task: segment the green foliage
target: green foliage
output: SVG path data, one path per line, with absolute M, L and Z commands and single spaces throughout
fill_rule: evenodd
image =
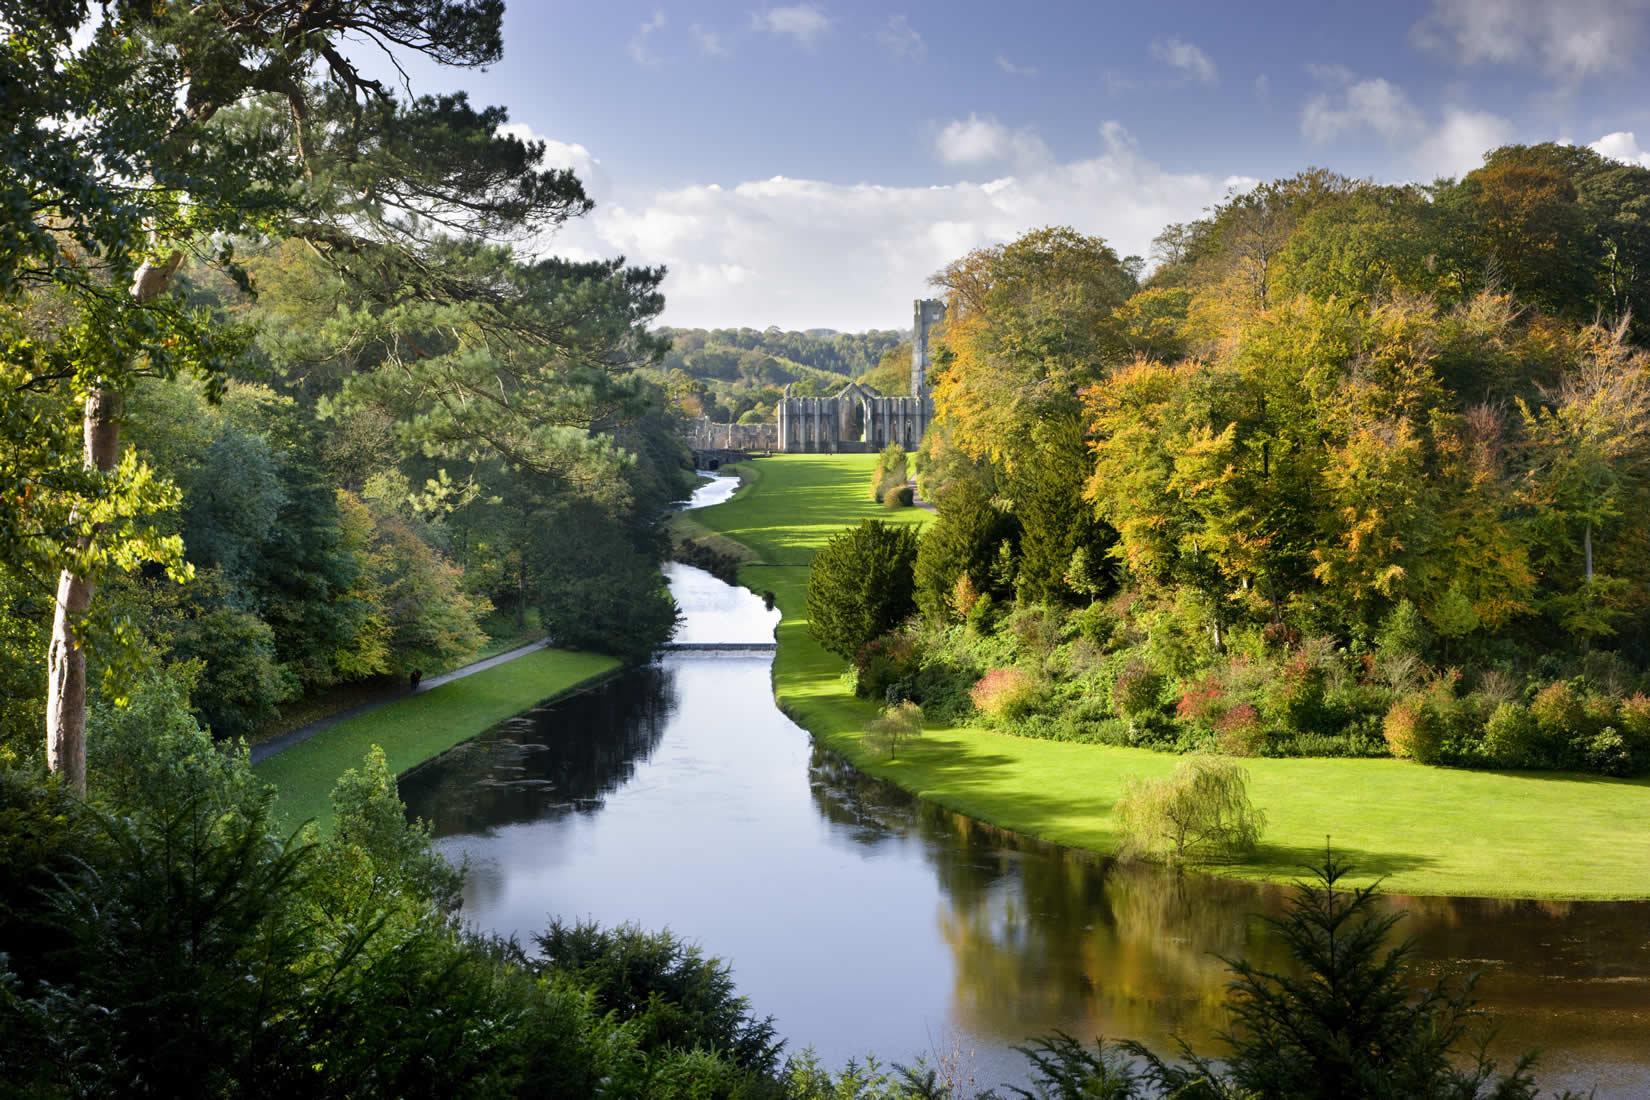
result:
M 1231 760 L 1210 756 L 1190 756 L 1178 764 L 1173 775 L 1159 779 L 1125 778 L 1123 792 L 1113 810 L 1124 836 L 1123 851 L 1140 856 L 1156 856 L 1177 864 L 1192 859 L 1218 859 L 1238 857 L 1254 849 L 1266 824 L 1266 815 L 1250 803 L 1247 791 L 1248 772 Z
M 1013 1094 L 1027 1100 L 1132 1100 L 1143 1096 L 1142 1085 L 1127 1057 L 1114 1048 L 1108 1051 L 1102 1041 L 1097 1039 L 1092 1053 L 1070 1035 L 1057 1030 L 1053 1035 L 1040 1036 L 1027 1045 L 1014 1047 L 1032 1064 L 1031 1090 L 1009 1086 Z
M 745 999 L 736 994 L 729 967 L 719 959 L 705 957 L 698 947 L 685 943 L 669 932 L 647 932 L 631 924 L 605 930 L 590 922 L 565 923 L 557 919 L 533 939 L 544 960 L 535 967 L 542 973 L 558 972 L 590 991 L 599 1010 L 616 1014 L 637 1029 L 639 1049 L 650 1056 L 670 1050 L 723 1052 L 738 1068 L 766 1073 L 776 1070 L 783 1041 L 776 1039 L 771 1018 L 754 1018 Z
M 885 752 L 890 760 L 896 759 L 900 743 L 922 735 L 924 718 L 923 707 L 910 700 L 905 700 L 885 708 L 866 728 L 866 742 L 874 751 Z
M 1507 768 L 1526 768 L 1552 766 L 1547 743 L 1534 716 L 1520 703 L 1508 701 L 1500 703 L 1489 717 L 1485 729 L 1485 749 L 1497 766 Z
M 1131 726 L 1156 714 L 1160 705 L 1160 699 L 1164 684 L 1164 678 L 1144 662 L 1135 661 L 1128 664 L 1119 672 L 1111 687 L 1111 698 L 1117 714 L 1130 721 Z
M 919 545 L 914 570 L 917 604 L 927 619 L 936 622 L 966 617 L 971 608 L 954 607 L 952 599 L 962 578 L 967 577 L 973 593 L 991 592 L 991 563 L 998 547 L 1011 533 L 1012 523 L 994 504 L 990 488 L 983 478 L 968 477 L 956 479 L 940 504 L 936 520 L 927 528 Z
M 808 579 L 807 600 L 810 633 L 826 649 L 850 660 L 870 641 L 894 628 L 915 610 L 912 575 L 918 541 L 912 528 L 866 519 L 856 528 L 833 537 L 815 556 Z
M 633 661 L 643 660 L 670 637 L 680 617 L 653 557 L 638 550 L 625 530 L 590 501 L 571 501 L 547 518 L 543 536 L 534 549 L 539 576 L 537 599 L 543 627 L 559 645 L 618 656 Z
M 899 443 L 889 443 L 880 453 L 871 477 L 871 498 L 879 503 L 883 503 L 887 494 L 895 488 L 904 486 L 908 478 L 908 456 Z

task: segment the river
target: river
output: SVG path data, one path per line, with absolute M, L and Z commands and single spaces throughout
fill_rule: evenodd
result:
M 831 1066 L 872 1052 L 886 1062 L 933 1050 L 958 1056 L 981 1087 L 1023 1079 L 1024 1063 L 1011 1046 L 1058 1027 L 1080 1037 L 1140 1038 L 1166 1054 L 1174 1033 L 1215 1054 L 1227 971 L 1219 956 L 1242 956 L 1276 969 L 1288 964 L 1261 917 L 1281 913 L 1287 890 L 1130 866 L 1012 836 L 908 796 L 820 751 L 772 703 L 769 652 L 699 649 L 675 652 L 589 692 L 513 718 L 402 778 L 409 814 L 430 821 L 442 852 L 469 865 L 463 916 L 483 930 L 527 938 L 555 916 L 669 928 L 730 962 L 739 988 L 796 1048 L 811 1044 Z M 1536 1074 L 1545 1088 L 1598 1086 L 1599 1097 L 1650 1097 L 1650 904 L 1390 897 L 1415 945 L 1411 968 L 1416 985 L 1477 970 L 1479 1000 L 1501 1026 L 1493 1052 L 1504 1059 L 1537 1044 L 1546 1050 Z M 777 616 L 756 597 L 686 566 L 670 566 L 669 582 L 688 619 L 677 641 L 742 644 L 770 641 Z M 722 478 L 704 494 L 732 492 Z

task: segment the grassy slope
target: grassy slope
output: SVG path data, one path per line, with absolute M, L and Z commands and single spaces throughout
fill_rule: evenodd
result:
M 278 809 L 283 819 L 295 825 L 312 818 L 325 823 L 331 818 L 330 794 L 337 778 L 347 769 L 359 766 L 371 744 L 383 747 L 391 770 L 397 774 L 433 757 L 502 720 L 619 667 L 616 659 L 600 655 L 556 650 L 541 650 L 396 702 L 332 727 L 256 766 L 255 772 L 279 790 Z
M 1429 768 L 1397 760 L 1257 759 L 1248 761 L 1252 797 L 1270 818 L 1262 848 L 1251 862 L 1223 870 L 1243 877 L 1287 881 L 1321 853 L 1326 835 L 1366 879 L 1384 875 L 1387 892 L 1501 897 L 1634 898 L 1650 896 L 1650 783 L 1565 774 L 1476 772 Z M 1109 852 L 1117 839 L 1110 811 L 1126 774 L 1159 775 L 1172 770 L 1176 758 L 1143 750 L 1026 740 L 974 728 L 928 730 L 892 763 L 866 758 L 859 738 L 874 708 L 845 691 L 838 678 L 844 663 L 821 649 L 806 632 L 807 561 L 832 534 L 866 516 L 925 523 L 926 512 L 888 513 L 865 498 L 874 456 L 779 456 L 742 466 L 748 484 L 727 504 L 696 513 L 697 520 L 741 541 L 756 553 L 740 577 L 751 589 L 775 591 L 783 613 L 774 677 L 776 695 L 784 709 L 819 740 L 866 770 L 940 803 L 1000 826 L 1078 847 Z

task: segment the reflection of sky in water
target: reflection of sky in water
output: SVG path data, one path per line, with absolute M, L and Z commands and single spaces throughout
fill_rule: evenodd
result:
M 1272 969 L 1288 963 L 1253 913 L 1278 911 L 1285 891 L 1222 880 L 1174 878 L 1145 868 L 1102 869 L 1091 857 L 1003 837 L 987 826 L 912 800 L 811 749 L 806 734 L 775 709 L 767 654 L 677 654 L 588 695 L 520 717 L 406 778 L 401 789 L 413 813 L 432 820 L 444 852 L 471 861 L 464 915 L 483 929 L 527 938 L 555 916 L 667 927 L 731 962 L 738 988 L 797 1045 L 812 1043 L 830 1065 L 872 1051 L 885 1060 L 908 1061 L 919 1052 L 960 1042 L 982 1087 L 1023 1077 L 1024 1063 L 1010 1045 L 1058 1026 L 1082 1038 L 1141 1038 L 1167 1053 L 1167 1034 L 1178 1028 L 1211 1054 L 1208 1036 L 1225 1023 L 1220 1003 L 1229 976 L 1216 954 L 1241 955 Z M 1412 985 L 1481 968 L 1480 998 L 1502 1025 L 1501 1059 L 1539 1043 L 1549 1050 L 1536 1074 L 1546 1089 L 1600 1085 L 1599 1097 L 1650 1095 L 1644 1036 L 1650 1028 L 1650 906 L 1566 905 L 1407 898 L 1401 932 L 1417 939 Z M 773 618 L 756 597 L 686 568 L 672 568 L 672 588 L 696 629 L 678 640 L 770 640 Z
M 672 638 L 676 644 L 743 643 L 772 643 L 781 614 L 777 608 L 768 609 L 760 597 L 744 589 L 733 589 L 704 571 L 674 563 L 663 566 L 673 595 L 684 616 L 684 621 Z

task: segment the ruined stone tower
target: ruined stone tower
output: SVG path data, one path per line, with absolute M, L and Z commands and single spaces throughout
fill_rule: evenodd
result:
M 933 299 L 918 299 L 914 303 L 913 339 L 911 385 L 911 396 L 921 398 L 927 395 L 927 369 L 930 362 L 929 345 L 930 329 L 945 317 L 946 307 L 942 301 Z

